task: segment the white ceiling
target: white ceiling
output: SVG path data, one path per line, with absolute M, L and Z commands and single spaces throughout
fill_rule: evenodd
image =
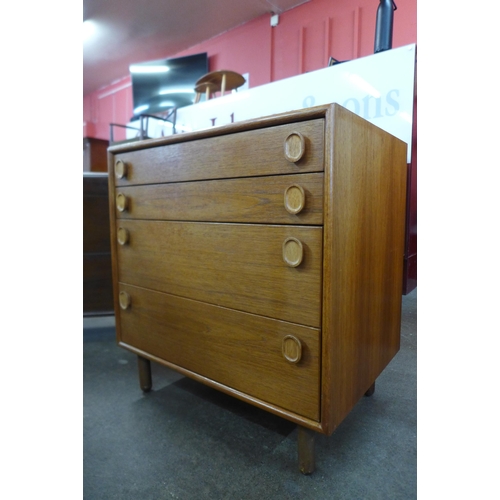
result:
M 93 37 L 83 43 L 83 91 L 84 95 L 129 74 L 128 64 L 167 57 L 186 49 L 264 14 L 280 13 L 311 0 L 83 0 L 83 18 L 94 21 L 96 28 Z

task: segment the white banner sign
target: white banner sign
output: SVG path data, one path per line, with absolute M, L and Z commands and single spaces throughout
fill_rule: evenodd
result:
M 319 70 L 216 98 L 178 109 L 176 128 L 178 133 L 199 130 L 228 124 L 234 122 L 336 102 L 404 141 L 408 144 L 408 164 L 411 160 L 411 144 L 413 115 L 416 45 L 412 44 L 339 64 Z M 155 131 L 148 131 L 155 137 L 169 133 L 158 125 Z

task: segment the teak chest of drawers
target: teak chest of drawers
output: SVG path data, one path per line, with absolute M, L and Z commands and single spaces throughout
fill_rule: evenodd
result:
M 406 181 L 406 144 L 338 105 L 334 104 L 257 119 L 212 129 L 112 147 L 108 151 L 114 295 L 118 344 L 138 355 L 140 384 L 145 392 L 151 388 L 150 360 L 161 363 L 201 382 L 299 424 L 299 459 L 301 472 L 310 473 L 314 467 L 313 443 L 314 431 L 330 435 L 364 394 L 371 394 L 377 377 L 399 350 L 404 249 Z

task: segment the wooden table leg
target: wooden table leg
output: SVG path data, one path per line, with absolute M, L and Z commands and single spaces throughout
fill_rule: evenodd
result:
M 298 447 L 299 469 L 304 474 L 311 474 L 315 468 L 314 445 L 316 432 L 312 430 L 299 425 L 298 428 Z
M 143 392 L 149 392 L 152 388 L 151 365 L 150 360 L 147 359 L 140 356 L 138 356 L 138 364 L 139 378 L 140 386 Z
M 369 397 L 373 395 L 375 391 L 375 381 L 365 393 L 364 395 L 367 397 Z
M 224 73 L 222 74 L 221 91 L 220 96 L 224 96 L 226 88 L 226 74 Z

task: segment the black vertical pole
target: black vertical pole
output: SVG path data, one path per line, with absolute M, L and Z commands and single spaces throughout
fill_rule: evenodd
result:
M 393 21 L 394 15 L 394 11 L 397 7 L 393 0 L 379 0 L 379 5 L 377 10 L 374 51 L 376 53 L 387 50 L 392 48 Z

